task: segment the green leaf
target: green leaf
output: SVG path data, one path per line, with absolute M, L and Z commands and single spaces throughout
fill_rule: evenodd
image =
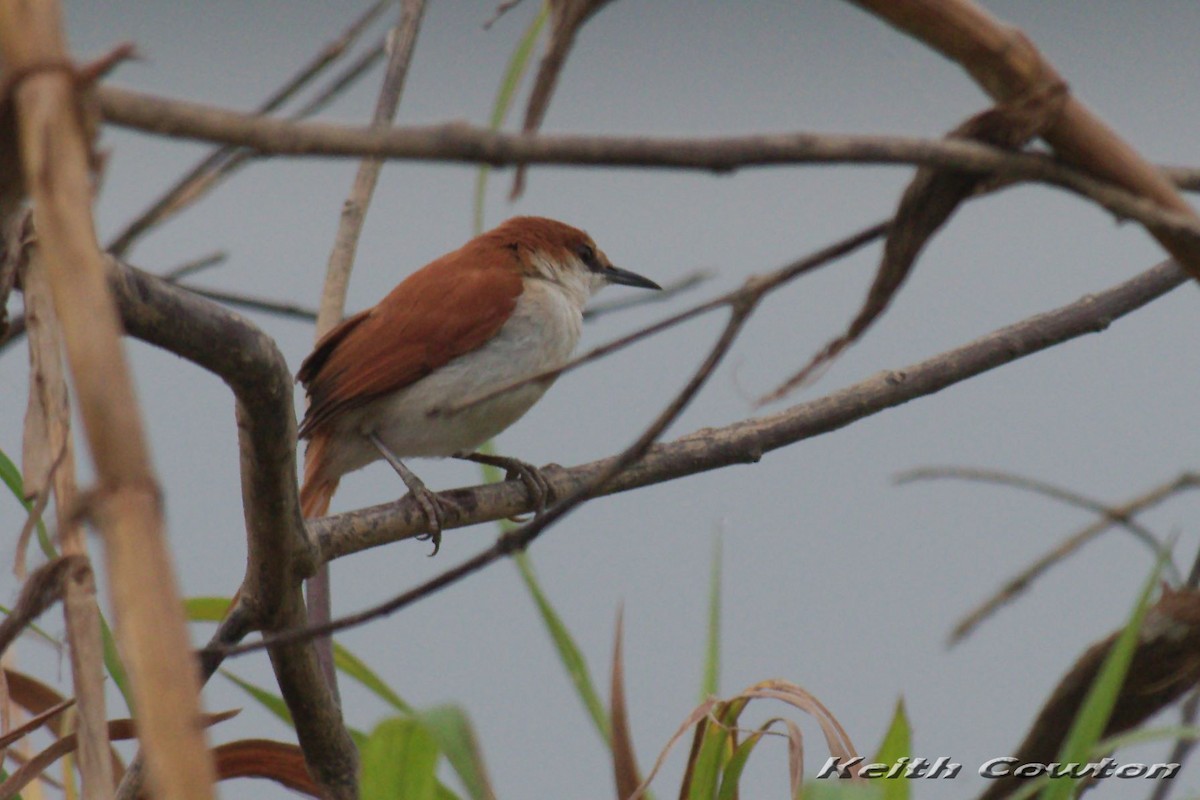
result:
M 103 658 L 107 672 L 117 687 L 125 702 L 127 708 L 132 712 L 131 694 L 127 676 L 111 630 L 103 614 L 100 613 L 103 653 Z M 0 480 L 4 483 L 25 509 L 27 514 L 33 510 L 33 504 L 25 500 L 23 482 L 20 471 L 3 450 L 0 450 Z M 39 520 L 36 527 L 38 542 L 43 553 L 48 559 L 58 558 L 58 553 L 51 540 L 43 520 Z
M 690 778 L 688 783 L 689 791 L 689 800 L 710 800 L 716 796 L 721 771 L 723 756 L 728 740 L 728 732 L 722 727 L 711 721 L 706 721 L 704 735 L 699 753 L 692 765 Z
M 732 755 L 729 730 L 736 726 L 738 718 L 746 706 L 745 702 L 734 701 L 717 705 L 712 713 L 720 723 L 710 720 L 704 722 L 704 734 L 699 751 L 691 764 L 688 784 L 690 800 L 711 800 L 717 796 L 721 774 Z
M 717 796 L 717 800 L 734 800 L 738 795 L 740 777 L 749 758 L 755 747 L 762 738 L 766 730 L 765 726 L 759 730 L 754 732 L 736 747 L 725 766 L 721 779 Z
M 548 17 L 549 3 L 543 3 L 542 8 L 531 22 L 511 55 L 501 80 L 493 106 L 489 123 L 490 130 L 497 130 L 503 123 L 511 107 L 515 93 L 527 68 L 535 43 Z M 485 164 L 480 167 L 477 174 L 473 206 L 473 228 L 476 234 L 481 233 L 484 226 L 484 205 L 487 183 L 491 167 Z
M 457 706 L 443 705 L 419 713 L 419 718 L 433 737 L 464 785 L 469 796 L 474 800 L 495 800 L 495 795 L 488 777 L 481 750 L 473 729 L 465 712 Z
M 1176 725 L 1153 728 L 1137 729 L 1108 738 L 1098 743 L 1092 752 L 1097 758 L 1122 748 L 1160 741 L 1184 739 L 1189 740 L 1200 740 L 1200 727 L 1194 726 Z
M 10 775 L 3 767 L 0 767 L 0 783 L 7 781 Z M 13 795 L 9 800 L 22 800 L 22 795 L 18 793 Z
M 28 514 L 32 512 L 35 504 L 26 500 L 21 472 L 4 451 L 0 449 L 0 479 L 9 489 Z M 56 558 L 58 554 L 50 538 L 44 522 L 39 518 L 36 526 L 37 538 L 41 549 L 46 558 L 51 559 Z
M 610 721 L 594 685 L 584 656 L 568 630 L 542 590 L 526 553 L 518 552 L 513 556 L 522 578 L 541 615 L 542 620 L 554 644 L 560 659 L 595 727 L 606 746 L 611 746 L 611 728 Z
M 892 764 L 897 763 L 900 759 L 911 755 L 911 729 L 902 697 L 897 703 L 892 720 L 872 763 Z M 911 789 L 908 778 L 902 774 L 893 778 L 879 778 L 871 781 L 882 788 L 881 799 L 886 800 L 909 800 Z
M 719 692 L 719 662 L 721 587 L 722 542 L 719 535 L 715 538 L 710 578 L 708 624 L 706 654 L 700 696 L 701 702 Z
M 436 772 L 439 750 L 435 738 L 419 719 L 409 716 L 388 718 L 377 725 L 368 738 L 361 754 L 361 775 L 360 795 L 363 800 L 434 800 L 438 795 Z
M 231 598 L 212 596 L 198 596 L 184 599 L 185 613 L 188 620 L 196 622 L 220 622 L 226 616 L 231 602 Z
M 103 660 L 107 671 L 125 702 L 127 708 L 132 715 L 134 711 L 133 698 L 127 674 L 125 669 L 111 629 L 104 616 L 100 613 L 99 617 L 102 637 Z
M 1150 603 L 1150 599 L 1157 586 L 1166 555 L 1172 549 L 1169 545 L 1164 550 L 1143 587 L 1129 619 L 1108 653 L 1077 714 L 1056 760 L 1065 763 L 1086 761 L 1091 752 L 1102 736 L 1118 697 L 1137 646 L 1139 632 Z M 1065 777 L 1051 781 L 1042 796 L 1046 800 L 1067 800 L 1080 779 Z
M 399 697 L 383 680 L 360 659 L 349 650 L 334 642 L 334 660 L 336 668 L 359 683 L 400 712 L 407 714 L 413 714 L 413 708 Z
M 219 672 L 244 691 L 287 725 L 294 728 L 294 724 L 289 710 L 281 697 L 235 675 L 223 669 Z

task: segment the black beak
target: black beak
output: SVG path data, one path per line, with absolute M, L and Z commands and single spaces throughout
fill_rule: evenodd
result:
M 624 270 L 610 265 L 603 270 L 603 274 L 609 283 L 623 285 L 640 288 L 659 290 L 663 289 L 657 283 L 630 271 Z

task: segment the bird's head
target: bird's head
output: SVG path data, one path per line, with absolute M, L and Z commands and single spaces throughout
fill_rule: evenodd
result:
M 494 245 L 510 249 L 516 255 L 523 277 L 550 281 L 560 286 L 582 306 L 591 295 L 608 284 L 617 284 L 641 288 L 662 289 L 657 283 L 630 271 L 616 267 L 585 231 L 545 217 L 514 217 L 483 236 Z

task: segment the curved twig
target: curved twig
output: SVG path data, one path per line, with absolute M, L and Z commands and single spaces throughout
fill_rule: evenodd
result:
M 1146 508 L 1140 505 L 1131 513 L 1129 504 L 1119 507 L 1105 504 L 1074 491 L 1043 481 L 1001 470 L 946 466 L 917 468 L 895 475 L 894 482 L 898 485 L 924 480 L 955 479 L 1000 485 L 1026 490 L 1098 514 L 1107 523 L 1106 527 L 1116 525 L 1125 529 L 1136 539 L 1146 545 L 1156 557 L 1165 556 L 1163 570 L 1169 582 L 1178 586 L 1184 581 L 1178 567 L 1169 553 L 1164 553 L 1164 544 L 1148 529 L 1133 518 L 1133 514 Z M 1172 493 L 1182 487 L 1178 477 L 1170 483 Z

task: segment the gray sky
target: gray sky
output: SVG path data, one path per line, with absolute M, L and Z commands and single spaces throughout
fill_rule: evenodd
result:
M 1200 324 L 1194 289 L 1188 285 L 1111 328 L 761 460 L 588 504 L 537 542 L 531 554 L 547 591 L 578 639 L 600 684 L 606 686 L 616 608 L 625 604 L 627 694 L 640 758 L 647 767 L 698 697 L 712 538 L 724 537 L 722 692 L 730 694 L 762 678 L 785 677 L 811 690 L 842 720 L 860 751 L 873 752 L 899 695 L 907 700 L 917 755 L 947 755 L 967 765 L 962 780 L 918 785 L 921 798 L 965 797 L 983 789 L 973 767 L 1013 750 L 1042 701 L 1083 648 L 1121 623 L 1152 564 L 1146 548 L 1113 532 L 1055 571 L 952 652 L 943 643 L 954 621 L 1054 541 L 1090 521 L 1085 513 L 1007 489 L 947 482 L 896 488 L 891 476 L 918 465 L 960 464 L 1017 471 L 1117 503 L 1195 466 L 1194 401 L 1200 390 L 1200 351 L 1179 334 Z M 695 3 L 623 0 L 599 14 L 582 33 L 546 119 L 547 131 L 701 135 L 796 130 L 938 136 L 987 103 L 960 69 L 845 3 L 827 2 Z M 489 226 L 517 213 L 550 215 L 587 229 L 617 264 L 664 282 L 703 267 L 719 277 L 669 305 L 608 316 L 586 328 L 584 346 L 595 345 L 813 250 L 890 214 L 909 168 L 810 167 L 748 170 L 731 176 L 626 170 L 533 169 L 525 198 L 507 203 L 508 172 L 495 176 L 486 208 Z M 460 702 L 473 717 L 501 797 L 611 797 L 608 757 L 586 721 L 512 564 L 500 564 L 404 613 L 340 638 L 415 706 Z M 1022 187 L 965 207 L 933 242 L 885 318 L 819 381 L 768 412 L 830 392 L 882 369 L 901 367 L 1129 277 L 1163 258 L 1146 234 L 1056 190 Z M 73 49 L 84 57 L 133 39 L 147 61 L 121 67 L 115 81 L 141 90 L 249 109 L 346 24 L 350 7 L 314 2 L 163 4 L 117 1 L 66 5 Z M 1082 99 L 1153 161 L 1194 165 L 1200 5 L 1156 2 L 1153 15 L 1127 3 L 992 2 L 987 7 L 1030 34 Z M 280 159 L 257 165 L 139 245 L 130 260 L 157 272 L 220 248 L 231 260 L 195 283 L 315 305 L 352 162 Z M 221 382 L 172 356 L 132 341 L 129 347 L 166 499 L 172 546 L 187 595 L 232 594 L 241 579 L 244 549 L 231 395 Z M 613 453 L 638 435 L 702 358 L 721 321 L 711 316 L 567 376 L 497 443 L 500 451 L 537 463 L 575 464 Z M 753 415 L 752 399 L 780 382 L 845 325 L 858 307 L 879 255 L 876 247 L 775 294 L 668 438 Z M 349 311 L 371 304 L 410 272 L 469 236 L 472 168 L 388 165 L 368 217 L 351 288 Z M 493 2 L 430 4 L 399 121 L 486 120 L 502 66 L 536 6 L 528 1 L 484 33 Z M 400 543 L 334 565 L 335 614 L 382 600 L 490 545 L 493 526 L 450 532 L 436 560 L 424 544 Z M 97 212 L 105 240 L 206 149 L 109 130 L 102 141 L 112 154 Z M 15 348 L 0 358 L 0 449 L 19 454 L 26 360 Z M 389 468 L 377 465 L 343 480 L 334 512 L 387 501 L 403 493 Z M 1182 496 L 1144 518 L 1159 534 L 1182 533 L 1177 557 L 1185 570 L 1196 548 L 1196 497 Z M 784 744 L 763 747 L 748 779 L 749 796 L 781 796 L 787 787 Z M 309 325 L 254 315 L 296 368 L 313 341 Z M 213 732 L 217 742 L 245 736 L 290 737 L 282 725 L 252 708 Z M 471 465 L 418 461 L 413 465 L 434 489 L 478 482 Z M 370 694 L 343 683 L 348 722 L 368 730 L 385 711 Z M 356 123 L 369 117 L 378 76 L 326 113 L 329 119 Z M 205 692 L 208 709 L 252 705 L 222 677 Z M 20 663 L 50 680 L 66 670 L 30 643 Z M 272 678 L 262 655 L 232 661 L 231 671 L 264 684 Z M 224 785 L 226 797 L 283 796 L 246 781 Z M 654 784 L 663 796 L 676 791 L 683 750 Z M 816 726 L 803 721 L 812 769 L 824 756 Z M 1143 796 L 1148 787 L 1102 786 L 1095 797 Z M 4 531 L 20 529 L 15 503 L 0 501 Z M 1126 760 L 1164 760 L 1162 746 L 1122 756 Z M 12 577 L 0 581 L 0 599 L 16 596 Z M 1198 771 L 1189 771 L 1179 789 L 1196 789 Z M 747 720 L 785 712 L 766 705 Z

